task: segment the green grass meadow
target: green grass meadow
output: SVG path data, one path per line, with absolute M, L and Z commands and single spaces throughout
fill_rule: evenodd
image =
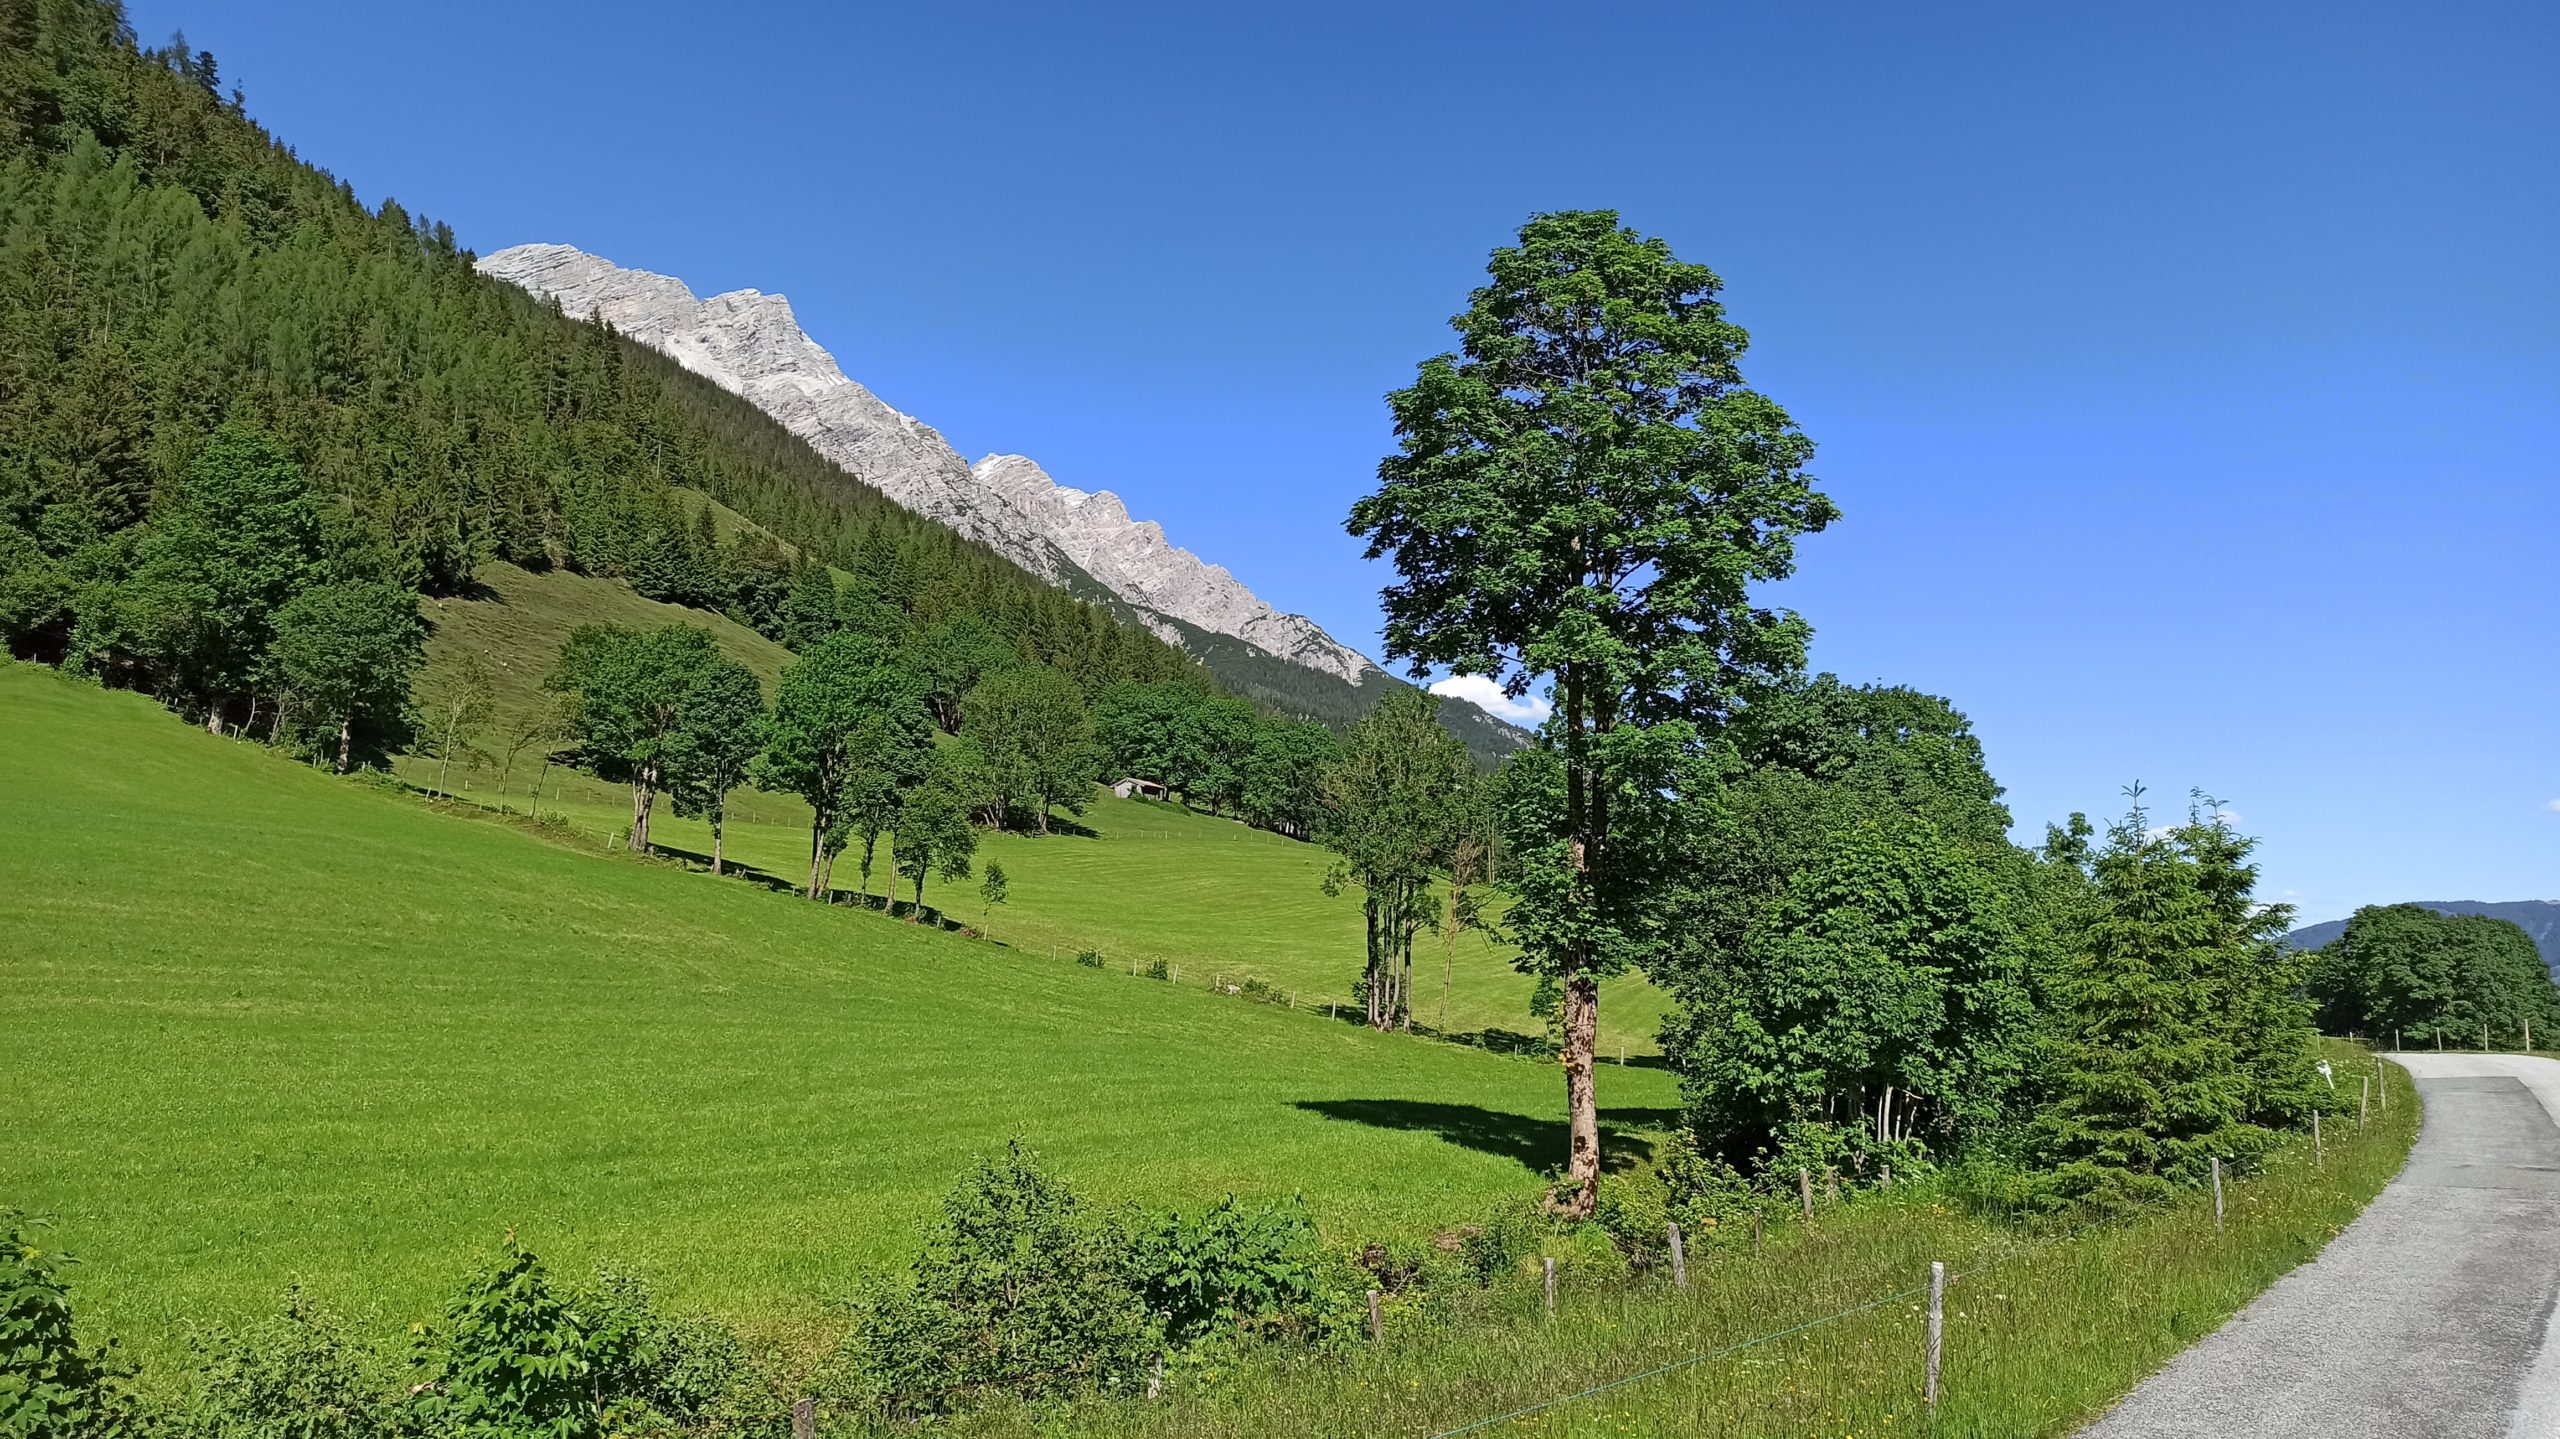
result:
M 180 724 L 147 698 L 0 666 L 0 978 L 11 1015 L 0 1079 L 0 1201 L 58 1217 L 54 1241 L 89 1257 L 77 1275 L 84 1322 L 126 1336 L 146 1358 L 172 1352 L 190 1322 L 271 1311 L 291 1281 L 364 1324 L 399 1327 L 425 1315 L 510 1224 L 566 1273 L 611 1259 L 653 1277 L 669 1299 L 777 1336 L 817 1330 L 859 1274 L 905 1261 L 927 1209 L 971 1159 L 1018 1134 L 1097 1198 L 1165 1204 L 1301 1190 L 1333 1239 L 1421 1233 L 1532 1193 L 1562 1146 L 1562 1083 L 1552 1064 L 1396 1036 L 1205 990 L 1050 959 L 1038 915 L 1060 936 L 1100 929 L 1109 903 L 1226 909 L 1233 898 L 1178 888 L 1104 838 L 1021 841 L 1019 900 L 995 925 L 1012 949 L 659 863 L 617 858 L 513 820 L 323 774 Z M 1602 1070 L 1603 1114 L 1635 1153 L 1677 1102 L 1669 1075 L 1642 1065 Z M 1306 851 L 1307 890 L 1234 867 L 1229 892 L 1264 886 L 1272 909 L 1228 915 L 1232 935 L 1319 911 Z M 1216 820 L 1170 816 L 1257 845 L 1289 845 Z M 1034 851 L 1098 860 L 1046 874 Z

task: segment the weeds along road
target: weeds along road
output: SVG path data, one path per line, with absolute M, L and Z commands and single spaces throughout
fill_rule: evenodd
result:
M 2393 1056 L 2413 1073 L 2424 1105 L 2423 1128 L 2404 1171 L 2320 1257 L 2281 1280 L 2227 1325 L 2153 1376 L 2081 1439 L 2409 1439 L 2560 1439 L 2560 1328 L 2551 1321 L 2560 1290 L 2560 1061 L 2514 1056 L 2411 1053 Z

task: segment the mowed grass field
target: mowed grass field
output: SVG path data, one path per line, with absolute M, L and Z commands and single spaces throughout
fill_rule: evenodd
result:
M 991 934 L 1010 946 L 1067 957 L 1091 947 L 1123 974 L 1161 959 L 1190 987 L 1257 977 L 1308 1004 L 1347 1003 L 1362 966 L 1362 919 L 1356 890 L 1328 898 L 1321 887 L 1331 856 L 1322 848 L 1173 805 L 1118 799 L 1100 790 L 1086 816 L 1052 836 L 984 836 L 978 863 L 999 862 L 1008 874 L 1009 902 L 986 919 Z M 485 598 L 432 601 L 431 677 L 478 651 L 493 676 L 506 676 L 497 701 L 503 713 L 531 702 L 561 643 L 580 623 L 698 623 L 771 685 L 790 653 L 727 620 L 642 599 L 620 582 L 498 565 L 484 572 Z M 1541 1025 L 1528 1013 L 1532 984 L 1483 933 L 1467 933 L 1449 954 L 1438 935 L 1423 935 L 1416 957 L 1416 1020 L 1457 1034 L 1535 1033 Z M 809 859 L 808 809 L 797 797 L 742 790 L 733 799 L 725 856 L 783 881 L 805 884 Z M 1655 1056 L 1665 997 L 1639 975 L 1604 984 L 1599 1049 L 1604 1058 Z M 630 822 L 628 789 L 553 768 L 543 801 L 601 846 Z M 444 779 L 459 800 L 526 809 L 533 770 L 520 760 L 502 797 L 498 769 L 454 767 Z M 655 843 L 708 863 L 710 828 L 661 806 L 651 821 Z M 982 918 L 974 883 L 928 882 L 926 902 L 973 926 Z M 403 760 L 398 772 L 423 788 L 439 778 L 434 760 Z M 837 865 L 836 885 L 849 895 L 860 885 L 855 855 Z M 870 884 L 875 896 L 887 890 L 892 872 L 885 845 Z
M 970 1159 L 1018 1135 L 1099 1199 L 1163 1205 L 1300 1190 L 1335 1240 L 1428 1231 L 1533 1192 L 1562 1145 L 1560 1076 L 1551 1064 L 1396 1036 L 1007 948 L 544 838 L 516 824 L 311 771 L 255 746 L 205 736 L 148 701 L 12 665 L 0 668 L 0 981 L 10 999 L 0 1082 L 0 1201 L 59 1217 L 55 1241 L 89 1258 L 78 1274 L 84 1318 L 165 1355 L 191 1322 L 272 1310 L 290 1281 L 372 1327 L 421 1319 L 510 1225 L 567 1272 L 614 1260 L 654 1277 L 669 1298 L 774 1334 L 818 1330 L 861 1273 L 904 1262 L 927 1210 Z M 1667 1074 L 1640 1066 L 1601 1073 L 1604 1114 L 1631 1153 L 1677 1102 Z M 1029 895 L 997 930 L 1025 926 Z

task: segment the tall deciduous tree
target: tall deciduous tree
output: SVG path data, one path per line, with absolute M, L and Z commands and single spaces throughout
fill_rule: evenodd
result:
M 1430 885 L 1461 832 L 1475 773 L 1463 746 L 1439 724 L 1437 701 L 1419 690 L 1393 690 L 1354 728 L 1324 782 L 1326 806 L 1318 837 L 1340 857 L 1324 880 L 1328 894 L 1352 884 L 1363 892 L 1365 949 L 1364 981 L 1369 1023 L 1380 1030 L 1411 1024 L 1412 952 L 1415 935 L 1438 917 Z
M 1748 336 L 1724 317 L 1716 275 L 1620 224 L 1614 211 L 1540 214 L 1490 260 L 1490 278 L 1455 322 L 1461 351 L 1424 361 L 1414 385 L 1389 395 L 1400 451 L 1380 463 L 1380 490 L 1355 504 L 1348 526 L 1400 576 L 1385 592 L 1388 650 L 1423 674 L 1432 666 L 1494 677 L 1514 696 L 1552 675 L 1556 711 L 1543 736 L 1562 761 L 1552 843 L 1522 846 L 1522 862 L 1562 867 L 1552 883 L 1527 885 L 1509 920 L 1533 967 L 1561 984 L 1569 1120 L 1568 1209 L 1585 1216 L 1596 1201 L 1600 1159 L 1593 1071 L 1599 979 L 1643 956 L 1652 891 L 1673 877 L 1617 853 L 1628 809 L 1676 803 L 1677 753 L 1699 749 L 1747 682 L 1799 669 L 1807 630 L 1794 615 L 1755 604 L 1750 587 L 1791 573 L 1797 536 L 1825 527 L 1837 513 L 1804 472 L 1813 446 L 1781 408 L 1743 383 L 1738 366 Z
M 958 780 L 944 764 L 936 764 L 937 773 L 907 794 L 899 810 L 892 851 L 898 872 L 913 885 L 914 902 L 910 921 L 922 919 L 922 896 L 929 873 L 951 882 L 970 876 L 978 835 L 968 816 L 969 805 Z
M 1063 805 L 1071 813 L 1082 813 L 1095 764 L 1092 726 L 1082 696 L 1070 679 L 1047 666 L 1014 666 L 987 676 L 961 704 L 965 732 L 979 744 L 1004 803 L 1019 799 L 1032 810 L 1036 829 L 1047 834 L 1051 808 Z
M 1300 839 L 1312 837 L 1323 808 L 1323 776 L 1342 754 L 1339 740 L 1322 725 L 1307 721 L 1273 720 L 1259 725 L 1245 766 L 1240 808 L 1248 823 Z
M 831 864 L 862 816 L 895 812 L 896 800 L 928 773 L 932 752 L 931 727 L 918 681 L 883 644 L 866 636 L 838 632 L 820 641 L 784 672 L 766 730 L 766 746 L 756 765 L 760 784 L 800 795 L 812 809 L 812 853 L 807 898 L 824 901 L 830 889 Z
M 688 707 L 698 675 L 727 662 L 708 632 L 690 625 L 671 624 L 645 630 L 609 625 L 584 626 L 573 632 L 546 687 L 578 697 L 578 733 L 582 754 L 601 776 L 628 781 L 633 793 L 633 814 L 627 848 L 646 853 L 655 801 L 669 781 L 671 768 L 684 746 Z
M 723 874 L 726 808 L 731 792 L 746 781 L 749 768 L 764 746 L 764 699 L 753 673 L 734 659 L 716 654 L 701 662 L 689 677 L 678 728 L 669 747 L 668 791 L 679 815 L 706 819 L 713 835 L 712 873 Z
M 473 744 L 494 714 L 493 685 L 485 664 L 476 651 L 465 650 L 451 668 L 431 676 L 418 698 L 439 763 L 437 789 L 448 794 L 449 767 L 456 754 L 479 755 Z
M 275 616 L 271 661 L 289 696 L 335 730 L 335 769 L 344 774 L 351 765 L 356 729 L 396 715 L 422 662 L 423 629 L 412 593 L 388 584 L 358 582 L 315 587 L 287 603 Z
M 304 472 L 271 436 L 246 424 L 226 423 L 203 442 L 172 502 L 155 518 L 141 544 L 136 568 L 120 608 L 129 641 L 179 695 L 201 705 L 206 728 L 219 734 L 230 701 L 247 694 L 273 635 L 274 617 L 295 595 L 321 580 L 322 533 L 320 512 Z

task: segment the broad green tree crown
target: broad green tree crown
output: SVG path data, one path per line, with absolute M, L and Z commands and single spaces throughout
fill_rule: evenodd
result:
M 1379 466 L 1380 489 L 1354 505 L 1348 527 L 1398 573 L 1384 593 L 1388 652 L 1415 667 L 1490 676 L 1515 696 L 1551 678 L 1556 709 L 1543 738 L 1562 758 L 1554 844 L 1522 849 L 1564 865 L 1562 878 L 1524 897 L 1512 920 L 1533 964 L 1564 986 L 1572 1208 L 1585 1214 L 1595 1199 L 1600 1156 L 1590 1066 L 1600 976 L 1640 956 L 1643 935 L 1631 930 L 1661 872 L 1654 865 L 1618 864 L 1612 848 L 1625 806 L 1676 802 L 1660 785 L 1679 768 L 1670 752 L 1697 749 L 1750 685 L 1800 668 L 1807 630 L 1795 615 L 1759 604 L 1753 588 L 1792 572 L 1796 537 L 1825 527 L 1837 513 L 1805 472 L 1813 446 L 1777 404 L 1744 384 L 1738 367 L 1748 336 L 1723 314 L 1717 276 L 1599 210 L 1538 215 L 1490 259 L 1489 278 L 1454 322 L 1461 347 L 1423 362 L 1414 384 L 1387 397 L 1400 447 Z

